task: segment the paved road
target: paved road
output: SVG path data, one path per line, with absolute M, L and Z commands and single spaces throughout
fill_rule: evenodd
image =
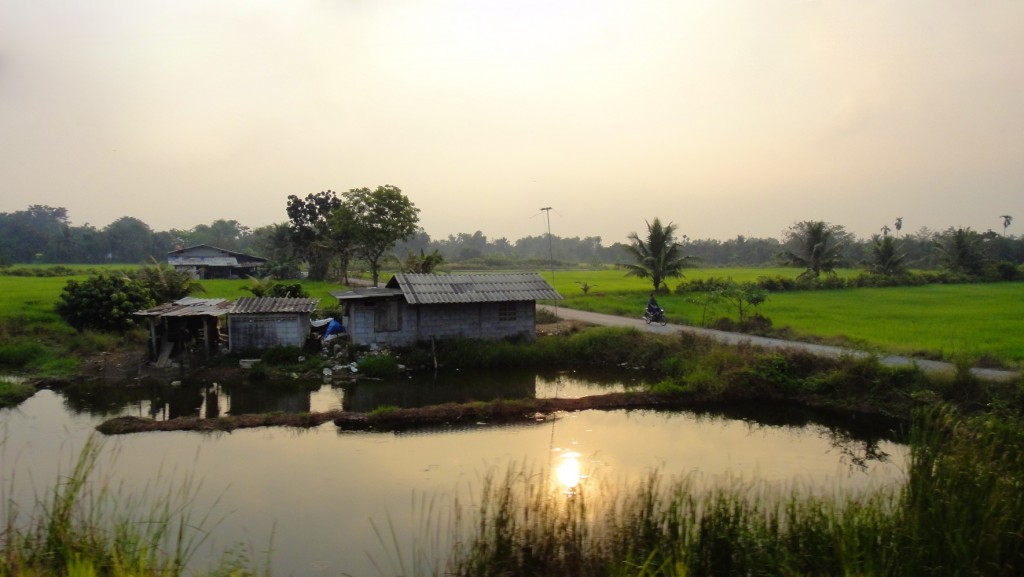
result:
M 557 307 L 557 315 L 564 319 L 577 320 L 597 325 L 610 326 L 630 327 L 661 334 L 673 334 L 683 331 L 729 344 L 747 343 L 766 348 L 799 348 L 818 355 L 830 357 L 839 357 L 843 356 L 862 357 L 870 356 L 871 353 L 840 347 L 762 337 L 683 325 L 670 324 L 663 326 L 652 324 L 648 325 L 639 315 L 635 318 L 617 316 Z M 889 355 L 880 357 L 880 363 L 892 366 L 917 366 L 926 372 L 935 373 L 953 373 L 956 369 L 951 363 Z M 995 381 L 1009 381 L 1020 377 L 1020 372 L 1014 371 L 976 368 L 970 371 L 980 378 Z M 538 305 L 538 309 L 545 309 L 555 313 L 556 306 Z

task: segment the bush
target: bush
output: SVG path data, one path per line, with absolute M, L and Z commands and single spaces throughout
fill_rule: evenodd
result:
M 399 365 L 396 359 L 388 353 L 383 353 L 375 355 L 363 357 L 357 362 L 357 366 L 360 372 L 366 376 L 380 378 L 393 376 L 399 373 Z
M 46 348 L 43 345 L 36 342 L 12 342 L 0 344 L 0 366 L 9 367 L 15 369 L 22 369 L 39 359 L 44 358 L 47 354 Z
M 81 331 L 88 329 L 112 332 L 129 330 L 139 324 L 133 313 L 152 307 L 154 303 L 148 287 L 142 283 L 123 276 L 110 276 L 101 274 L 82 281 L 70 280 L 65 286 L 56 307 L 57 314 L 76 330 Z

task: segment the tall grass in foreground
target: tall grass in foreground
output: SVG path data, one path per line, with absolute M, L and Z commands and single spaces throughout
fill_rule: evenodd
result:
M 96 468 L 104 445 L 90 437 L 82 449 L 69 475 L 61 477 L 50 493 L 42 498 L 31 511 L 23 512 L 3 494 L 3 529 L 0 535 L 0 577 L 46 575 L 131 577 L 174 576 L 185 574 L 188 563 L 212 530 L 209 513 L 199 514 L 195 509 L 198 488 L 190 478 L 185 479 L 162 495 L 126 495 L 105 481 L 97 479 Z M 230 560 L 212 574 L 251 575 L 242 558 Z
M 1024 567 L 1024 434 L 1020 422 L 1001 423 L 990 417 L 962 418 L 950 409 L 933 410 L 916 424 L 907 485 L 856 495 L 811 496 L 804 491 L 740 482 L 708 490 L 698 489 L 690 477 L 668 481 L 654 473 L 636 488 L 597 487 L 593 503 L 586 487 L 569 497 L 554 490 L 530 470 L 512 470 L 503 479 L 489 478 L 468 536 L 457 536 L 446 574 L 470 576 L 529 575 L 603 576 L 774 575 L 1018 575 Z

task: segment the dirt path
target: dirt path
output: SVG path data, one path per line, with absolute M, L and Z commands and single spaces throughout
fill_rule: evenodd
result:
M 867 357 L 872 353 L 841 347 L 770 338 L 683 325 L 670 324 L 663 326 L 646 323 L 639 315 L 635 318 L 624 317 L 557 307 L 557 314 L 560 318 L 605 326 L 630 327 L 655 333 L 669 335 L 684 331 L 693 334 L 709 338 L 723 343 L 736 345 L 745 343 L 766 348 L 799 348 L 817 355 L 832 357 L 850 356 L 855 357 Z M 956 369 L 951 363 L 891 355 L 879 357 L 882 364 L 893 366 L 916 366 L 929 373 L 953 373 Z M 996 381 L 1010 381 L 1020 377 L 1020 372 L 1016 371 L 979 368 L 975 368 L 970 371 L 979 378 Z M 538 309 L 556 312 L 556 306 L 538 305 Z

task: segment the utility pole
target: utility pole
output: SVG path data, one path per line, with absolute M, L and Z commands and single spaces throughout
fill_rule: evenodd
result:
M 538 209 L 546 213 L 547 233 L 549 248 L 549 268 L 551 275 L 551 285 L 554 290 L 555 283 L 555 275 L 553 265 L 554 265 L 552 239 L 550 228 L 550 212 L 553 208 L 549 206 Z M 557 299 L 554 306 L 556 318 L 558 310 Z

